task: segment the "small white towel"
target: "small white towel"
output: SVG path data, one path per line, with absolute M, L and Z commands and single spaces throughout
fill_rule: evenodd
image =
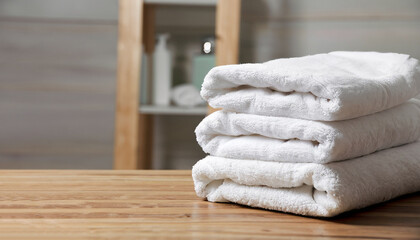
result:
M 200 95 L 200 94 L 197 88 L 192 84 L 186 83 L 188 84 L 183 84 L 175 86 L 171 91 L 171 98 L 174 103 L 179 106 L 186 107 L 192 107 L 205 104 L 205 102 Z
M 418 60 L 404 54 L 367 52 L 333 52 L 326 54 L 321 54 L 297 58 L 283 59 L 274 60 L 261 64 L 226 65 L 213 68 L 206 76 L 202 87 L 201 94 L 204 99 L 208 101 L 210 106 L 236 112 L 273 116 L 280 116 L 316 120 L 323 120 L 328 121 L 349 119 L 381 111 L 402 103 L 420 93 L 420 68 Z
M 325 122 L 279 117 L 272 117 L 257 115 L 218 111 L 205 118 L 196 128 L 197 141 L 204 151 L 214 156 L 231 158 L 285 162 L 304 162 L 325 163 L 357 157 L 388 148 L 416 141 L 420 136 L 420 100 L 412 99 L 398 106 L 378 113 L 353 119 L 333 122 Z
M 197 163 L 193 168 L 193 178 L 197 195 L 213 202 L 232 202 L 250 206 L 305 215 L 330 217 L 349 210 L 361 208 L 377 203 L 385 201 L 404 194 L 420 191 L 420 141 L 398 147 L 385 150 L 359 158 L 327 164 L 305 163 L 284 163 L 261 161 L 229 159 L 209 156 Z

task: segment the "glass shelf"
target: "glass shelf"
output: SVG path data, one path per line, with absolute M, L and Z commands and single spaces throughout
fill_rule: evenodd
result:
M 175 5 L 193 5 L 210 6 L 214 6 L 217 4 L 217 0 L 145 0 L 144 2 L 147 4 L 156 4 Z
M 170 106 L 166 106 L 146 105 L 141 105 L 139 109 L 139 112 L 143 114 L 147 114 L 166 115 L 191 115 L 204 116 L 207 114 L 208 110 L 207 106 L 190 107 Z

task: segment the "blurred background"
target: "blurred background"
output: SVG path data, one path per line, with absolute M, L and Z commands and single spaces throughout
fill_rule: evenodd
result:
M 0 169 L 112 169 L 113 161 L 118 27 L 118 0 L 0 0 Z M 261 62 L 282 57 L 293 57 L 339 50 L 376 51 L 406 53 L 420 59 L 420 0 L 358 0 L 352 1 L 318 0 L 242 0 L 240 35 L 240 62 Z M 153 56 L 143 55 L 141 93 L 139 101 L 145 113 L 154 115 L 153 140 L 153 169 L 189 169 L 194 163 L 205 155 L 195 142 L 194 128 L 206 114 L 206 106 L 192 100 L 202 79 L 202 72 L 214 65 L 214 47 L 215 6 L 202 6 L 168 5 L 156 6 L 156 32 L 160 38 L 156 45 Z M 157 89 L 162 98 L 170 103 L 156 103 L 153 96 Z M 165 81 L 153 81 L 156 74 L 167 74 Z M 151 66 L 153 62 L 158 63 L 161 71 L 157 73 Z M 183 99 L 186 93 L 192 93 L 191 98 Z

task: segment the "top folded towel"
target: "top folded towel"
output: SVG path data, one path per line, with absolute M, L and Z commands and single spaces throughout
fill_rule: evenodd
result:
M 271 116 L 278 116 L 316 120 L 332 121 L 350 119 L 378 112 L 400 104 L 420 93 L 420 70 L 419 61 L 407 55 L 392 53 L 362 52 L 333 52 L 326 54 L 320 54 L 296 58 L 272 60 L 261 64 L 247 64 L 219 66 L 212 69 L 205 78 L 201 92 L 202 97 L 213 107 L 237 112 Z

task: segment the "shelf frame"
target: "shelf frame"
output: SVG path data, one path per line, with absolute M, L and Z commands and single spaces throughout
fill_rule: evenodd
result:
M 153 133 L 153 115 L 139 111 L 140 87 L 140 71 L 142 51 L 141 47 L 144 42 L 146 53 L 153 54 L 155 33 L 155 7 L 160 4 L 207 5 L 211 2 L 217 1 L 216 8 L 216 65 L 234 64 L 238 62 L 240 15 L 241 0 L 119 0 L 119 21 L 118 50 L 117 77 L 114 157 L 114 169 L 147 169 L 151 168 Z M 209 112 L 214 110 L 209 108 Z

